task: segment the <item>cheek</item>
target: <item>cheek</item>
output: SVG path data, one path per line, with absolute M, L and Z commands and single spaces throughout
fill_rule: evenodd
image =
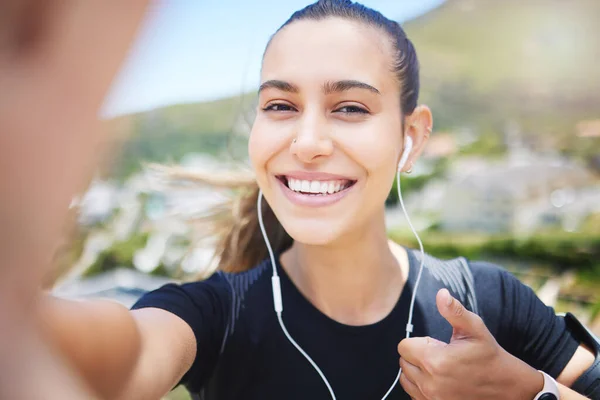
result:
M 367 171 L 370 175 L 378 175 L 383 171 L 388 171 L 397 167 L 397 162 L 399 158 L 398 146 L 391 144 L 377 143 L 379 144 L 372 144 L 368 147 L 364 147 L 369 151 L 363 151 L 365 154 L 364 158 Z
M 383 203 L 387 197 L 391 188 L 396 175 L 397 165 L 400 155 L 401 140 L 399 132 L 379 128 L 380 129 L 373 129 L 368 136 L 354 141 L 345 148 L 350 157 L 363 167 L 366 173 L 366 189 L 369 194 L 368 197 L 375 204 Z
M 248 152 L 250 160 L 260 186 L 262 187 L 267 177 L 267 166 L 269 162 L 282 148 L 282 141 L 278 140 L 278 136 L 269 125 L 258 116 L 253 125 L 250 135 L 248 145 Z
M 367 192 L 369 193 L 369 197 L 376 205 L 380 205 L 384 203 L 388 196 L 392 187 L 393 182 L 396 176 L 397 164 L 397 151 L 392 147 L 388 147 L 379 149 L 379 157 L 372 157 L 370 167 L 367 171 L 368 175 L 367 186 Z M 375 149 L 372 154 L 376 154 Z
M 374 128 L 366 135 L 362 135 L 351 141 L 345 140 L 345 150 L 349 156 L 364 168 L 370 180 L 371 179 L 377 179 L 384 173 L 385 179 L 389 178 L 390 172 L 394 173 L 399 160 L 401 141 L 399 133 L 379 128 Z
M 363 144 L 364 148 L 369 150 L 366 152 L 369 162 L 369 172 L 378 176 L 383 173 L 385 179 L 389 181 L 390 173 L 394 176 L 400 157 L 402 142 L 402 126 L 400 120 L 396 117 L 396 113 L 390 113 L 391 115 L 378 121 L 377 127 L 372 132 L 370 136 L 371 140 L 367 143 Z

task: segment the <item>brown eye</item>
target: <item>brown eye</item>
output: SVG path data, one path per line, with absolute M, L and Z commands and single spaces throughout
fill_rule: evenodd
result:
M 274 103 L 267 106 L 268 107 L 263 108 L 263 111 L 272 111 L 276 112 L 287 111 L 294 111 L 295 109 L 289 105 L 285 104 L 278 103 Z
M 370 113 L 365 109 L 357 106 L 352 105 L 354 106 L 345 106 L 338 109 L 334 112 L 339 112 L 349 114 L 366 114 Z

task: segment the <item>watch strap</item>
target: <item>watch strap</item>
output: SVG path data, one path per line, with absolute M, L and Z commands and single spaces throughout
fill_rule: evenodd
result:
M 554 379 L 551 376 L 540 370 L 539 372 L 541 373 L 544 379 L 544 384 L 543 388 L 536 396 L 533 400 L 560 400 L 560 395 L 558 389 L 558 385 Z

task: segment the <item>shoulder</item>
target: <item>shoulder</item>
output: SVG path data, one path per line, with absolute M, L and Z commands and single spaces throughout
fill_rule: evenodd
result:
M 478 261 L 469 263 L 475 277 L 476 287 L 480 302 L 481 317 L 500 345 L 509 352 L 537 369 L 543 370 L 556 378 L 568 363 L 576 350 L 579 344 L 567 326 L 564 319 L 557 315 L 553 307 L 544 303 L 536 294 L 533 289 L 503 267 L 490 262 Z
M 469 310 L 479 314 L 478 297 L 478 292 L 476 289 L 476 281 L 474 272 L 470 262 L 465 257 L 458 257 L 451 259 L 446 259 L 438 258 L 429 254 L 425 253 L 424 262 L 424 266 L 427 274 L 444 287 L 448 288 L 455 297 Z M 419 251 L 413 250 L 409 252 L 415 257 L 416 265 L 420 262 L 422 257 Z
M 484 294 L 496 294 L 502 297 L 496 297 L 496 304 L 505 297 L 516 291 L 525 294 L 529 294 L 534 295 L 533 289 L 523 283 L 511 272 L 502 265 L 493 262 L 480 260 L 469 260 L 468 263 L 474 278 L 476 292 Z
M 248 292 L 252 292 L 254 288 L 270 282 L 268 278 L 270 277 L 268 272 L 272 266 L 269 261 L 265 260 L 249 270 L 242 272 L 233 273 L 219 272 L 221 278 L 234 295 L 245 296 Z
M 427 273 L 447 287 L 470 310 L 484 317 L 494 315 L 507 305 L 507 300 L 514 298 L 513 294 L 536 296 L 531 289 L 519 281 L 516 277 L 500 264 L 483 260 L 474 260 L 463 257 L 458 257 L 451 259 L 441 259 L 425 253 L 425 265 Z M 417 261 L 421 259 L 420 251 L 411 250 Z
M 553 310 L 541 302 L 533 289 L 524 283 L 504 267 L 496 263 L 478 260 L 468 262 L 474 277 L 475 289 L 479 302 L 480 315 L 493 333 L 497 336 L 502 334 L 509 337 L 517 332 L 527 331 L 532 321 L 538 321 L 539 325 L 554 319 L 555 315 Z
M 480 277 L 507 276 L 513 276 L 503 265 L 497 263 L 484 260 L 468 260 L 469 265 L 474 274 Z
M 203 308 L 215 311 L 227 311 L 241 302 L 263 277 L 269 275 L 264 273 L 269 264 L 264 262 L 245 272 L 230 273 L 221 271 L 216 271 L 206 278 L 201 280 L 190 282 L 173 282 L 146 293 L 133 305 L 132 310 L 146 307 L 153 307 L 162 308 L 179 313 L 186 309 L 193 308 Z
M 511 281 L 518 279 L 502 265 L 497 263 L 483 260 L 467 260 L 470 269 L 478 285 L 497 285 L 504 282 L 506 280 Z

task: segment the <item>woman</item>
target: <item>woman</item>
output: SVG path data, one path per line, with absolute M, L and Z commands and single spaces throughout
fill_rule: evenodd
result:
M 94 387 L 125 399 L 157 399 L 180 382 L 203 399 L 381 399 L 535 399 L 543 390 L 545 379 L 538 369 L 558 379 L 561 399 L 584 398 L 568 388 L 592 364 L 593 356 L 556 315 L 536 298 L 533 292 L 497 266 L 470 262 L 463 276 L 450 277 L 429 258 L 413 310 L 411 303 L 423 255 L 387 241 L 384 219 L 384 204 L 398 168 L 409 171 L 424 147 L 432 127 L 432 114 L 426 106 L 418 106 L 419 79 L 416 52 L 398 24 L 369 9 L 349 1 L 321 1 L 295 13 L 273 36 L 264 53 L 258 110 L 250 138 L 249 151 L 257 182 L 267 204 L 257 209 L 257 189 L 237 203 L 236 220 L 219 246 L 221 269 L 240 272 L 219 272 L 200 282 L 168 285 L 142 297 L 130 313 L 102 302 L 93 306 L 54 300 L 45 308 L 49 330 Z M 120 365 L 118 361 L 103 362 L 105 355 L 119 353 L 125 359 L 136 353 L 137 366 L 131 374 L 104 376 Z M 448 285 L 456 297 L 471 282 L 469 312 L 444 287 Z M 269 258 L 259 222 L 264 213 L 268 243 L 273 244 L 274 256 Z M 280 309 L 277 289 L 280 285 L 284 310 L 279 317 L 273 307 Z M 459 266 L 444 266 L 459 275 Z M 74 336 L 76 326 L 86 331 Z M 413 338 L 403 340 L 407 329 Z M 399 363 L 403 371 L 397 384 Z M 271 280 L 272 270 L 280 278 Z

